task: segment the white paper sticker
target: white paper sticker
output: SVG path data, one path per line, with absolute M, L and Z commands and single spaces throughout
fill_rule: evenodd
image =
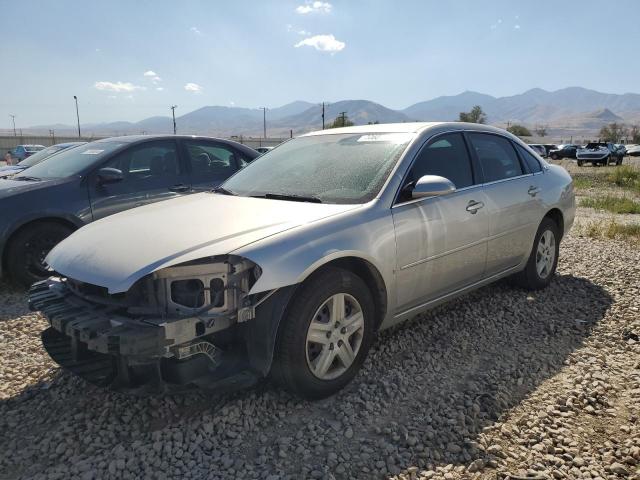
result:
M 96 155 L 101 153 L 105 150 L 101 149 L 90 149 L 83 152 L 81 153 L 84 155 Z

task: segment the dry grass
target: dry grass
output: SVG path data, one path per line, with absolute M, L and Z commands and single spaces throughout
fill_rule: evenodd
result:
M 632 198 L 609 195 L 593 198 L 585 198 L 580 202 L 580 206 L 590 208 L 607 211 L 618 214 L 640 214 L 640 202 L 636 202 Z
M 606 180 L 614 185 L 640 193 L 640 169 L 629 166 L 622 166 L 615 169 L 607 175 Z
M 583 233 L 590 238 L 603 238 L 625 240 L 635 243 L 640 243 L 640 224 L 636 223 L 620 223 L 613 217 L 607 220 L 595 221 L 587 223 L 583 228 Z

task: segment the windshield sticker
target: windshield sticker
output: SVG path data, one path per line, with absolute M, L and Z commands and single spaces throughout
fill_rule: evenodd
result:
M 81 153 L 81 154 L 86 155 L 96 155 L 101 153 L 105 150 L 101 149 L 90 149 Z
M 361 142 L 382 142 L 399 144 L 404 143 L 410 140 L 413 134 L 403 133 L 384 133 L 382 134 L 369 134 L 363 135 L 356 141 Z

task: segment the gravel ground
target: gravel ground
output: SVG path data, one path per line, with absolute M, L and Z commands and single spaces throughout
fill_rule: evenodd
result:
M 1 284 L 0 323 L 0 478 L 242 478 L 396 478 L 401 479 L 514 478 L 640 478 L 640 250 L 624 242 L 592 240 L 572 234 L 562 243 L 559 272 L 549 289 L 531 295 L 502 283 L 489 286 L 380 335 L 356 381 L 334 397 L 314 403 L 299 400 L 267 384 L 232 395 L 192 394 L 186 396 L 142 399 L 104 391 L 57 369 L 40 345 L 39 333 L 46 324 L 41 316 L 27 312 L 23 294 Z

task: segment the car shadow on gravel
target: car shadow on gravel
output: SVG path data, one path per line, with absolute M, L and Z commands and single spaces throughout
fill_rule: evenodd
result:
M 380 334 L 356 380 L 343 391 L 324 401 L 308 402 L 293 397 L 269 384 L 226 396 L 201 392 L 178 397 L 136 398 L 105 391 L 61 371 L 0 403 L 0 450 L 7 453 L 0 458 L 0 471 L 11 472 L 9 476 L 32 476 L 39 472 L 81 475 L 94 470 L 96 478 L 109 475 L 112 459 L 123 458 L 124 470 L 134 469 L 134 476 L 161 470 L 168 475 L 181 475 L 188 471 L 195 477 L 217 475 L 223 478 L 251 478 L 252 472 L 294 478 L 377 478 L 397 473 L 409 467 L 430 468 L 440 465 L 467 465 L 475 460 L 490 461 L 492 452 L 478 440 L 483 429 L 508 416 L 510 411 L 546 380 L 555 375 L 584 342 L 612 304 L 612 297 L 601 287 L 584 278 L 559 274 L 545 291 L 529 293 L 498 282 Z

